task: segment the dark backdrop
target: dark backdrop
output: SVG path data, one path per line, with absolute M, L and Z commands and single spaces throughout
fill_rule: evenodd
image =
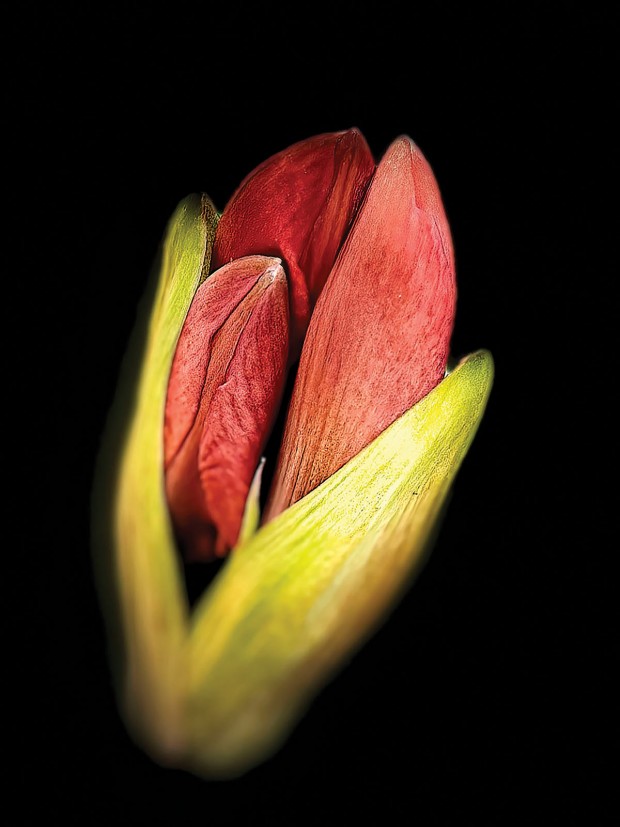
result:
M 601 336 L 612 271 L 597 256 L 613 243 L 600 195 L 616 163 L 605 151 L 611 63 L 605 43 L 615 21 L 592 10 L 576 19 L 548 6 L 544 11 L 503 3 L 501 13 L 461 6 L 380 3 L 371 16 L 353 4 L 334 0 L 326 7 L 202 7 L 199 15 L 181 4 L 160 12 L 29 11 L 14 27 L 21 47 L 6 88 L 16 108 L 16 163 L 20 178 L 19 251 L 26 266 L 24 306 L 41 319 L 38 357 L 28 363 L 26 385 L 35 372 L 35 455 L 22 524 L 28 589 L 18 593 L 27 630 L 24 661 L 33 671 L 20 690 L 20 812 L 70 823 L 311 825 L 361 822 L 435 824 L 606 824 L 612 818 L 609 797 L 612 578 L 605 572 L 612 539 L 600 493 L 609 442 L 597 411 L 606 406 L 597 372 L 609 356 Z M 398 134 L 410 134 L 427 156 L 439 181 L 454 236 L 460 290 L 453 354 L 488 347 L 496 359 L 496 381 L 484 421 L 460 473 L 434 552 L 423 573 L 383 628 L 323 693 L 278 755 L 240 780 L 210 783 L 155 765 L 131 744 L 115 712 L 90 567 L 87 515 L 94 457 L 139 298 L 168 216 L 186 193 L 205 190 L 220 209 L 242 177 L 263 159 L 299 138 L 359 126 L 377 157 Z

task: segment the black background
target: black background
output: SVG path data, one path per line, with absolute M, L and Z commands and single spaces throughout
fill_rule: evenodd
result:
M 27 357 L 19 377 L 34 394 L 33 449 L 19 499 L 27 504 L 18 547 L 27 571 L 17 616 L 27 635 L 17 665 L 19 706 L 11 721 L 18 733 L 18 824 L 43 815 L 67 823 L 320 825 L 371 821 L 389 824 L 611 824 L 611 702 L 613 581 L 606 568 L 613 549 L 601 474 L 608 462 L 603 374 L 612 357 L 603 316 L 611 295 L 614 235 L 605 194 L 617 162 L 609 149 L 613 17 L 591 9 L 574 17 L 548 3 L 544 10 L 508 3 L 498 10 L 382 2 L 370 13 L 336 0 L 327 6 L 203 6 L 199 14 L 181 3 L 162 12 L 58 10 L 44 15 L 35 8 L 14 24 L 20 49 L 7 79 L 15 151 L 7 155 L 19 174 L 16 248 L 25 267 L 18 341 L 37 342 L 37 357 Z M 179 200 L 192 191 L 206 191 L 220 209 L 244 175 L 267 156 L 306 136 L 355 126 L 361 129 L 377 158 L 398 134 L 411 135 L 434 167 L 453 231 L 460 295 L 452 353 L 489 348 L 496 360 L 496 381 L 483 423 L 461 470 L 437 545 L 421 576 L 386 624 L 321 695 L 278 755 L 240 780 L 210 783 L 154 764 L 131 743 L 117 717 L 105 657 L 103 632 L 90 572 L 88 510 L 94 457 L 134 315 L 165 223 Z

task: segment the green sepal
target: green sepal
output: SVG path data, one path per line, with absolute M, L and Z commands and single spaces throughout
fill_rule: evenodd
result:
M 208 775 L 237 775 L 262 760 L 276 750 L 317 691 L 373 631 L 419 567 L 450 486 L 480 422 L 492 384 L 493 364 L 490 354 L 481 350 L 462 361 L 435 389 L 328 480 L 237 548 L 197 609 L 192 621 L 188 653 L 188 763 L 196 772 Z
M 163 418 L 168 377 L 178 337 L 196 289 L 208 274 L 217 218 L 216 210 L 206 196 L 190 195 L 179 204 L 169 222 L 121 372 L 121 377 L 102 443 L 95 476 L 92 528 L 95 572 L 108 633 L 110 654 L 119 706 L 131 734 L 161 762 L 174 763 L 185 753 L 183 641 L 187 638 L 189 608 L 166 504 L 163 481 Z

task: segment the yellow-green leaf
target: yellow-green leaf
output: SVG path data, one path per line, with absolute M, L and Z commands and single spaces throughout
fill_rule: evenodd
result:
M 188 646 L 187 763 L 199 774 L 237 775 L 268 756 L 281 742 L 315 693 L 376 626 L 418 568 L 445 497 L 480 422 L 492 384 L 493 364 L 490 354 L 482 350 L 465 359 L 435 389 L 328 480 L 238 547 L 199 606 L 193 619 Z
M 180 202 L 167 227 L 160 254 L 122 370 L 121 379 L 100 452 L 93 498 L 93 543 L 96 573 L 109 634 L 109 643 L 120 706 L 131 733 L 154 755 L 165 762 L 174 762 L 185 752 L 183 643 L 188 629 L 188 605 L 165 500 L 163 477 L 163 417 L 168 376 L 178 337 L 195 291 L 208 272 L 217 216 L 215 209 L 206 196 L 192 195 Z

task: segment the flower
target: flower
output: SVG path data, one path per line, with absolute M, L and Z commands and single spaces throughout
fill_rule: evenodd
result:
M 274 753 L 318 690 L 375 628 L 417 569 L 445 498 L 484 412 L 494 373 L 490 354 L 480 350 L 447 371 L 456 295 L 451 239 L 437 184 L 428 163 L 408 137 L 397 138 L 376 165 L 358 130 L 312 137 L 270 158 L 244 180 L 219 218 L 207 196 L 190 196 L 179 205 L 167 228 L 146 330 L 137 329 L 101 450 L 93 499 L 93 539 L 99 589 L 107 623 L 119 705 L 135 739 L 156 759 L 206 776 L 237 775 Z M 191 614 L 184 588 L 181 558 L 203 560 L 230 552 L 223 568 Z M 261 516 L 261 461 L 289 375 L 293 387 L 267 501 Z

